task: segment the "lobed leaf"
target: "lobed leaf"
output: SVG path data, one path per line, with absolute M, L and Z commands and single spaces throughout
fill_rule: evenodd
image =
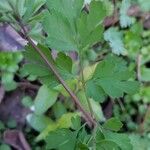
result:
M 108 95 L 113 98 L 117 98 L 122 97 L 124 93 L 131 94 L 135 93 L 137 92 L 139 88 L 139 84 L 138 82 L 129 80 L 131 78 L 133 78 L 134 73 L 129 71 L 126 65 L 125 61 L 118 57 L 113 55 L 108 55 L 103 61 L 98 64 L 95 70 L 93 77 L 89 80 L 88 81 L 86 85 L 86 91 L 87 95 L 97 101 L 103 102 L 103 101 L 107 95 Z M 94 87 L 94 91 L 93 89 Z
M 42 83 L 47 85 L 51 87 L 54 87 L 60 84 L 58 82 L 57 80 L 53 74 L 48 66 L 37 52 L 30 46 L 28 46 L 27 48 L 26 46 L 26 50 L 24 53 L 24 57 L 26 58 L 27 62 L 23 67 L 22 69 L 21 67 L 21 72 L 25 72 L 27 76 L 28 75 L 36 75 L 38 78 Z M 45 46 L 38 45 L 38 46 L 42 51 L 46 57 L 52 64 L 56 66 L 57 70 L 60 74 L 64 80 L 66 80 L 74 78 L 73 74 L 72 73 L 72 59 L 68 56 L 62 53 L 58 53 L 58 55 L 55 61 L 54 60 L 52 57 L 51 52 L 48 48 L 44 47 Z
M 124 43 L 123 45 L 122 33 L 115 28 L 114 27 L 110 27 L 112 28 L 107 29 L 104 34 L 104 39 L 109 42 L 109 44 L 112 49 L 112 51 L 113 53 L 118 55 L 123 54 L 123 53 L 125 50 Z
M 88 13 L 84 11 L 81 12 L 83 5 L 83 0 L 57 0 L 55 1 L 49 1 L 48 0 L 47 5 L 50 11 L 45 13 L 45 18 L 43 22 L 44 29 L 47 34 L 48 32 L 48 36 L 46 41 L 47 45 L 53 49 L 55 49 L 61 51 L 70 51 L 74 50 L 77 51 L 81 50 L 86 47 L 89 47 L 100 41 L 102 38 L 103 28 L 102 24 L 103 20 L 107 13 L 104 5 L 103 2 L 93 0 L 90 4 L 90 9 L 89 13 Z
M 111 118 L 109 119 L 104 123 L 103 127 L 107 129 L 115 131 L 119 131 L 122 127 L 123 125 L 119 119 L 115 118 Z
M 104 131 L 104 135 L 106 139 L 110 140 L 118 145 L 118 147 L 122 150 L 132 150 L 132 148 L 133 148 L 130 140 L 128 136 L 129 135 L 118 133 L 116 133 L 108 131 Z
M 122 28 L 125 28 L 130 26 L 133 22 L 133 21 L 132 17 L 127 15 L 128 12 L 127 12 L 131 5 L 131 0 L 123 0 L 121 4 L 120 13 L 120 24 Z

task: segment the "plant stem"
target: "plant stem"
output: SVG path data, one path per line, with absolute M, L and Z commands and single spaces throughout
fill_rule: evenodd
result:
M 83 63 L 82 59 L 83 61 L 82 54 L 80 54 L 80 64 L 81 74 L 82 84 L 85 95 L 88 105 L 90 112 L 92 117 L 94 118 L 94 114 L 91 104 L 90 100 L 87 96 L 86 93 L 85 82 L 83 70 L 84 66 L 83 68 Z
M 40 48 L 36 46 L 32 40 L 28 35 L 24 26 L 21 22 L 21 20 L 19 23 L 25 35 L 26 39 L 31 46 L 36 50 L 45 62 L 53 73 L 58 81 L 59 81 L 68 93 L 72 99 L 75 104 L 76 104 L 78 108 L 83 114 L 85 119 L 90 126 L 94 125 L 94 127 L 96 123 L 95 121 L 89 113 L 85 111 L 81 104 L 80 103 L 79 99 L 77 97 L 68 86 L 59 74 L 57 70 L 54 65 L 50 62 L 49 61 Z

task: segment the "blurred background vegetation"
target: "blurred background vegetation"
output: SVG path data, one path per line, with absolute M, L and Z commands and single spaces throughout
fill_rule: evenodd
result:
M 83 58 L 85 68 L 84 73 L 86 77 L 93 68 L 92 64 L 103 59 L 104 56 L 108 54 L 111 50 L 117 53 L 123 48 L 122 56 L 128 63 L 130 70 L 136 71 L 136 78 L 141 84 L 140 91 L 132 96 L 125 95 L 123 98 L 117 99 L 114 101 L 108 97 L 102 105 L 93 103 L 94 109 L 98 109 L 97 118 L 102 122 L 111 117 L 117 117 L 124 123 L 122 131 L 129 133 L 131 141 L 134 146 L 134 150 L 150 150 L 150 0 L 105 0 L 104 2 L 107 6 L 109 16 L 104 20 L 105 31 L 104 35 L 105 41 L 96 44 L 91 50 L 87 52 Z M 15 20 L 9 6 L 6 1 L 0 0 L 0 76 L 1 83 L 0 84 L 0 125 L 1 141 L 0 150 L 8 150 L 10 149 L 9 145 L 4 144 L 3 139 L 5 129 L 21 129 L 24 131 L 24 135 L 33 149 L 40 150 L 45 143 L 36 143 L 34 139 L 45 126 L 50 123 L 53 118 L 57 119 L 69 110 L 73 111 L 75 109 L 69 100 L 69 96 L 64 91 L 62 87 L 58 87 L 61 93 L 65 93 L 63 96 L 59 96 L 60 101 L 56 102 L 47 113 L 47 115 L 39 118 L 33 115 L 29 116 L 30 112 L 32 111 L 33 101 L 36 95 L 40 85 L 36 76 L 30 75 L 26 77 L 27 73 L 21 69 L 25 61 L 22 53 L 26 42 L 22 38 L 22 37 L 15 32 L 14 29 L 19 30 L 19 26 L 11 26 L 11 21 Z M 41 15 L 45 10 L 45 0 L 37 1 L 33 6 L 32 15 L 28 23 L 30 30 L 31 28 L 29 35 L 36 41 L 42 43 L 44 39 L 42 32 L 42 27 L 40 23 Z M 76 53 L 69 53 L 73 60 L 77 60 Z M 74 90 L 74 81 L 76 84 L 76 80 L 69 83 Z M 79 92 L 79 97 L 84 100 L 84 96 Z M 77 64 L 74 64 L 74 72 L 77 72 L 76 67 Z M 17 136 L 18 136 L 18 132 L 16 132 L 11 134 Z M 85 4 L 88 5 L 89 0 L 85 0 Z M 64 95 L 68 98 L 63 102 Z M 47 117 L 51 115 L 51 120 Z M 15 0 L 11 3 L 16 4 Z M 55 56 L 55 51 L 53 51 L 53 55 Z M 26 16 L 31 15 L 27 13 Z M 7 20 L 10 24 L 6 23 Z M 106 41 L 109 41 L 109 45 Z

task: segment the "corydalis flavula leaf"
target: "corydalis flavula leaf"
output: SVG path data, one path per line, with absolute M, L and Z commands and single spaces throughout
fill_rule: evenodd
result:
M 93 77 L 87 82 L 86 87 L 87 95 L 97 101 L 103 101 L 107 95 L 113 98 L 117 98 L 122 97 L 124 93 L 132 94 L 138 91 L 139 85 L 139 83 L 130 79 L 135 78 L 133 77 L 134 73 L 129 71 L 124 60 L 116 56 L 112 55 L 108 55 L 103 61 L 98 64 L 95 70 Z M 93 89 L 94 87 L 94 91 Z
M 26 51 L 24 53 L 24 57 L 26 58 L 27 62 L 23 67 L 21 70 L 21 71 L 24 75 L 25 76 L 32 75 L 37 76 L 40 81 L 44 84 L 49 85 L 47 86 L 53 87 L 57 86 L 59 84 L 57 80 L 51 71 L 48 67 L 47 65 L 41 57 L 31 46 L 27 46 L 26 49 Z M 63 53 L 58 53 L 57 58 L 56 56 L 55 62 L 53 59 L 51 53 L 49 49 L 43 46 L 39 45 L 37 45 L 42 51 L 48 60 L 50 62 L 54 65 L 55 65 L 58 71 L 64 80 L 72 79 L 74 77 L 72 73 L 72 59 L 68 56 Z
M 122 37 L 122 33 L 115 28 L 113 27 L 109 28 L 109 29 L 105 31 L 104 35 L 104 39 L 109 42 L 109 44 L 112 49 L 112 51 L 113 53 L 118 55 L 123 54 L 123 53 L 125 50 L 125 49 Z
M 133 23 L 133 21 L 132 17 L 128 16 L 127 13 L 127 12 L 131 5 L 131 1 L 129 0 L 123 0 L 121 4 L 120 13 L 120 24 L 122 28 L 125 28 L 129 26 Z
M 118 131 L 122 128 L 123 124 L 121 122 L 118 118 L 112 118 L 108 119 L 104 124 L 103 127 L 110 130 L 114 131 Z
M 83 7 L 83 0 L 58 0 L 54 1 L 49 1 L 48 0 L 47 5 L 49 9 L 49 13 L 48 10 L 45 14 L 45 18 L 43 22 L 44 29 L 48 36 L 45 42 L 49 45 L 48 46 L 54 49 L 68 51 L 75 50 L 77 51 L 83 49 L 83 48 L 92 46 L 92 45 L 101 40 L 103 31 L 103 27 L 102 24 L 103 20 L 106 15 L 106 11 L 105 6 L 103 2 L 97 1 L 92 1 L 90 4 L 89 14 L 85 11 L 81 11 Z
M 16 14 L 22 19 L 23 19 L 24 22 L 31 21 L 30 19 L 34 16 L 38 15 L 36 14 L 41 7 L 45 4 L 46 0 L 1 0 L 0 3 L 0 13 L 1 13 L 4 15 L 0 18 L 4 21 L 8 21 L 8 22 L 10 21 L 11 22 L 15 20 Z

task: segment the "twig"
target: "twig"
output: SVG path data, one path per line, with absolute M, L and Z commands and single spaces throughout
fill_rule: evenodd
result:
M 18 87 L 26 89 L 27 88 L 35 90 L 38 90 L 39 88 L 39 86 L 37 85 L 32 84 L 29 82 L 19 82 L 18 85 Z
M 117 99 L 118 103 L 119 104 L 122 111 L 123 112 L 127 111 L 126 110 L 124 105 L 120 99 Z
M 148 120 L 149 120 L 150 114 L 150 106 L 148 106 L 147 110 L 144 117 L 142 122 L 139 127 L 139 132 L 142 133 L 145 131 L 145 125 Z
M 30 43 L 31 45 L 39 54 L 48 66 L 55 76 L 56 78 L 62 85 L 66 90 L 71 97 L 73 101 L 77 106 L 79 110 L 83 113 L 84 116 L 86 121 L 88 122 L 90 126 L 94 125 L 94 127 L 96 123 L 95 121 L 89 113 L 85 111 L 81 104 L 80 103 L 79 99 L 77 97 L 68 86 L 59 74 L 57 70 L 54 65 L 50 62 L 49 61 L 40 48 L 36 46 L 32 40 L 28 35 L 24 26 L 20 20 L 19 23 L 19 24 L 23 31 L 27 41 L 28 41 L 29 45 Z
M 0 87 L 0 105 L 3 99 L 5 94 L 5 90 L 3 86 L 1 84 Z

